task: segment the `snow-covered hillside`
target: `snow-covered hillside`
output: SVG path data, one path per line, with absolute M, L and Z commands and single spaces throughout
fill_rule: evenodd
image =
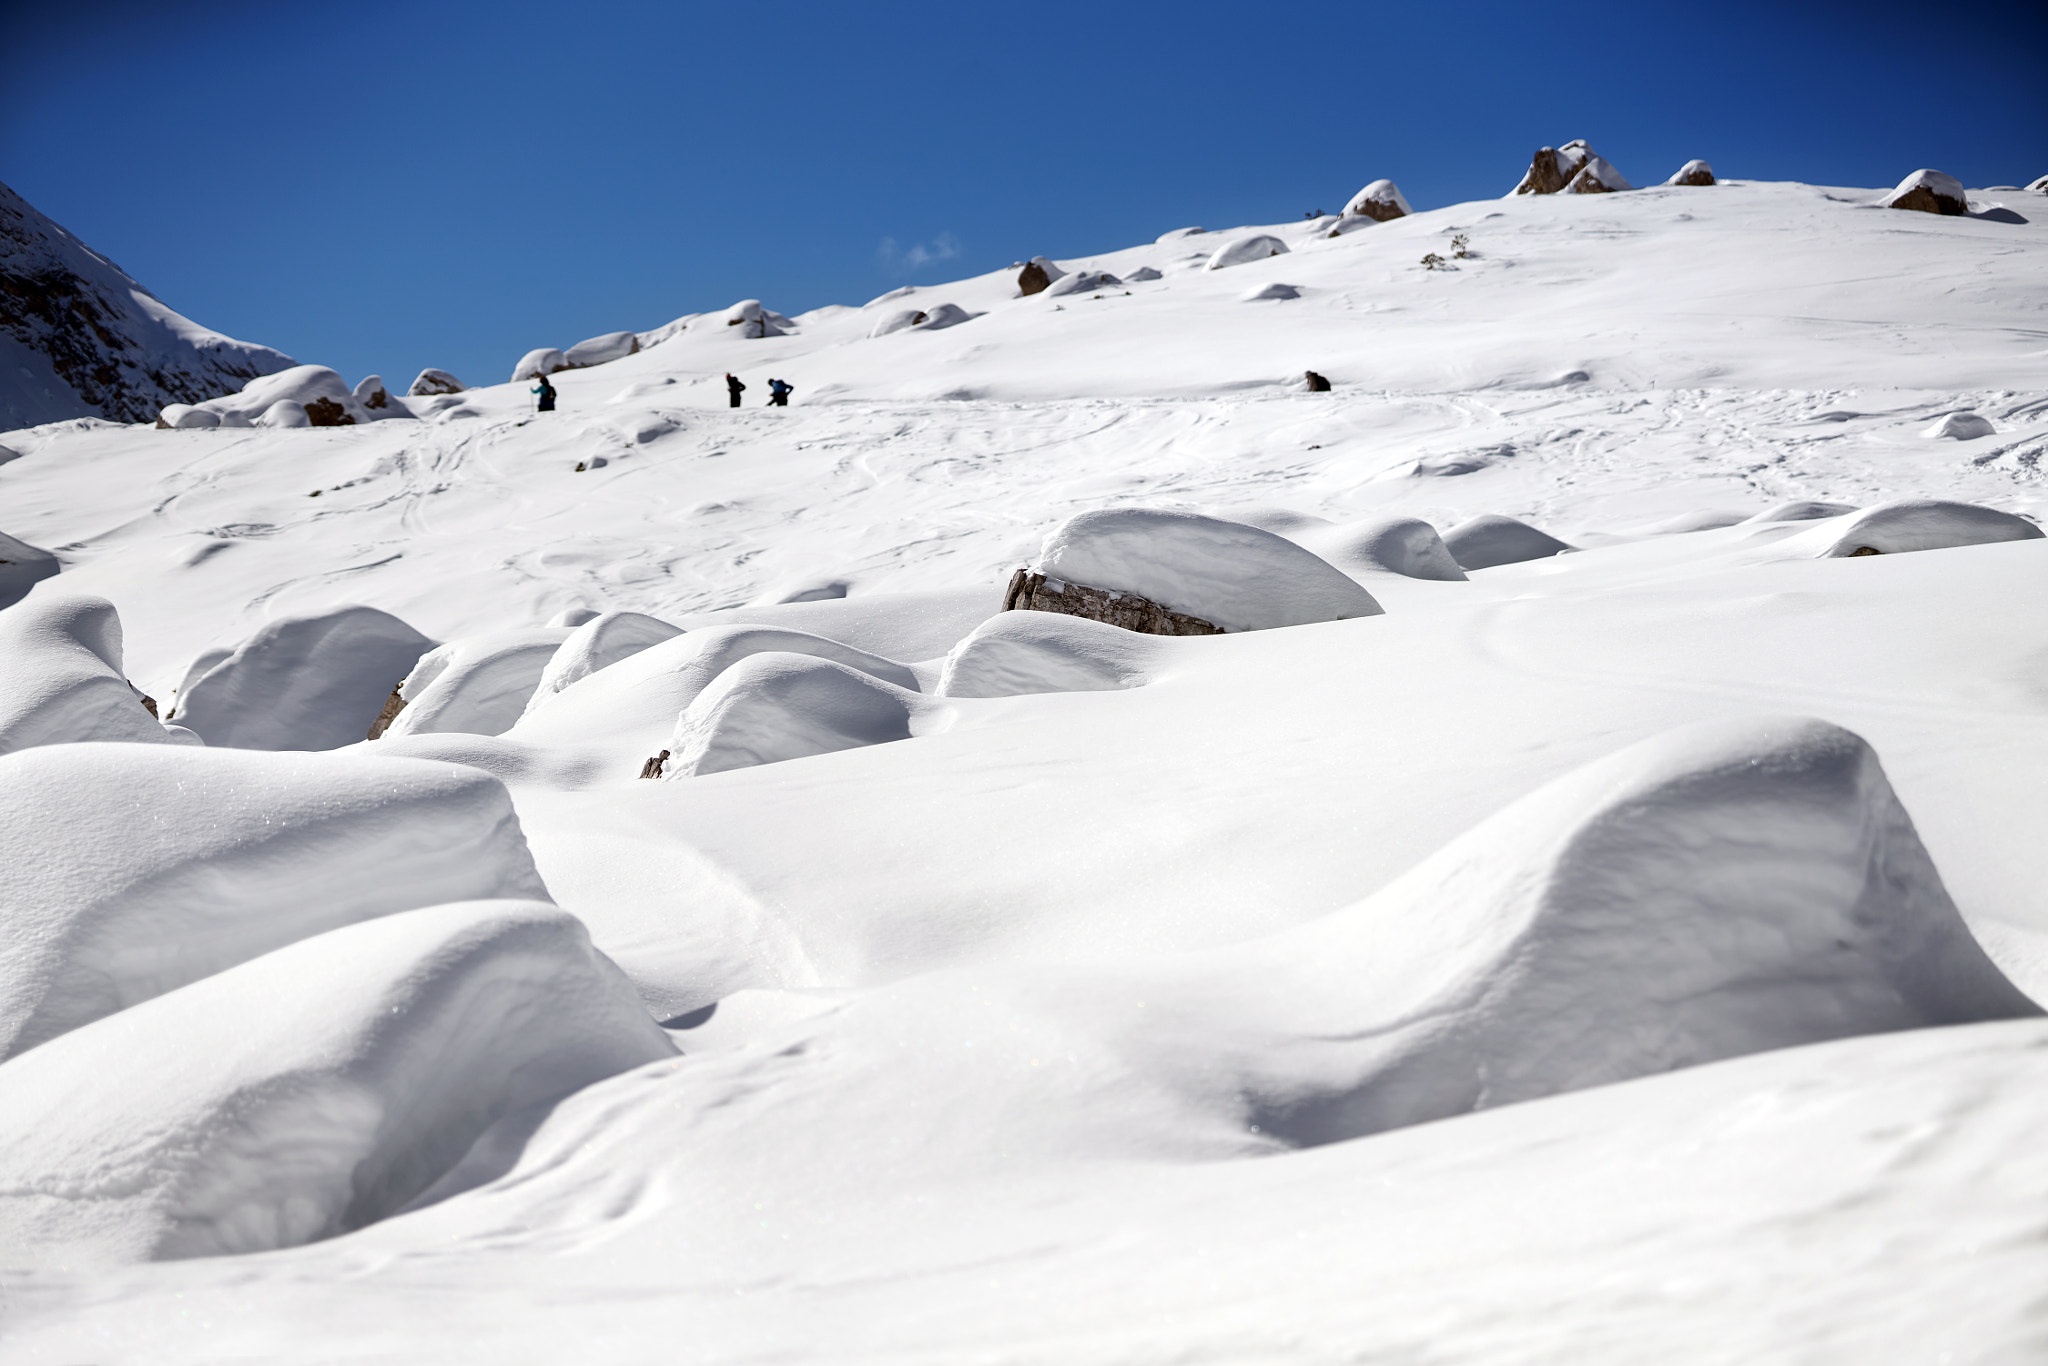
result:
M 292 366 L 292 359 L 270 348 L 237 341 L 198 325 L 169 309 L 139 283 L 0 184 L 0 429 L 86 416 L 122 421 L 150 420 L 164 404 L 197 401 L 236 391 L 245 381 Z
M 535 413 L 531 381 L 403 396 L 307 366 L 160 427 L 68 420 L 1 434 L 0 529 L 37 560 L 0 630 L 0 1362 L 1474 1362 L 2040 1361 L 2047 999 L 2048 541 L 2048 197 L 1972 190 L 1964 215 L 1881 208 L 1882 190 L 1727 182 L 1501 199 L 1415 213 L 1389 184 L 1343 219 L 1167 233 L 1154 243 L 1023 268 L 785 318 L 757 300 L 641 333 L 516 340 L 506 364 L 550 373 L 559 409 Z M 796 386 L 793 408 L 761 407 L 771 376 Z

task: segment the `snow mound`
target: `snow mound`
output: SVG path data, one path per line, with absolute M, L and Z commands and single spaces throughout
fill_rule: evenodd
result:
M 747 299 L 735 303 L 723 314 L 723 326 L 740 329 L 737 335 L 749 339 L 758 339 L 785 335 L 791 324 L 788 318 L 765 308 L 759 299 Z
M 1995 434 L 1997 429 L 1990 421 L 1975 412 L 1960 411 L 1948 414 L 1927 429 L 1923 434 L 1930 439 L 1972 440 Z
M 1069 519 L 1048 534 L 1032 570 L 1049 579 L 1139 595 L 1172 610 L 1196 617 L 1229 631 L 1245 631 L 1377 615 L 1383 610 L 1370 594 L 1335 567 L 1287 539 L 1255 527 L 1193 513 L 1161 509 L 1129 508 L 1089 511 Z
M 126 681 L 122 669 L 122 631 L 116 608 L 102 597 L 34 598 L 0 611 L 0 755 L 45 746 L 100 740 L 163 744 L 175 739 L 143 705 L 141 695 Z
M 1562 191 L 1589 159 L 1592 151 L 1582 139 L 1565 143 L 1563 148 L 1541 147 L 1532 156 L 1530 167 L 1507 197 L 1526 194 L 1550 194 Z
M 1960 216 L 1968 213 L 1967 193 L 1956 179 L 1940 171 L 1923 168 L 1906 177 L 1897 187 L 1879 201 L 1883 207 L 1927 212 L 1950 216 Z
M 556 348 L 538 348 L 525 354 L 515 366 L 510 377 L 512 383 L 556 373 L 569 368 L 567 359 L 563 352 Z
M 318 612 L 276 617 L 180 692 L 175 719 L 214 745 L 267 750 L 326 750 L 361 741 L 393 692 L 434 642 L 395 617 L 369 606 L 349 605 Z
M 314 933 L 437 902 L 485 897 L 547 898 L 503 785 L 482 771 L 410 759 L 269 754 L 173 745 L 75 744 L 34 749 L 0 758 L 0 901 L 9 911 L 0 928 L 0 1057 L 26 1050 L 86 1023 Z
M 380 376 L 372 374 L 359 382 L 353 392 L 354 400 L 372 417 L 411 416 L 410 410 L 397 402 L 389 393 Z
M 1241 301 L 1288 300 L 1299 298 L 1301 294 L 1300 288 L 1291 284 L 1273 282 L 1240 295 Z
M 466 388 L 459 379 L 447 371 L 435 368 L 426 368 L 421 371 L 407 391 L 409 396 L 420 397 L 457 394 L 465 392 Z
M 1289 537 L 1347 573 L 1384 572 L 1423 580 L 1464 581 L 1467 576 L 1432 524 L 1413 517 L 1384 515 L 1327 527 L 1310 528 Z
M 1858 511 L 1853 505 L 1811 500 L 1794 500 L 1777 504 L 1748 518 L 1744 524 L 1759 525 L 1819 520 L 1845 515 Z
M 159 428 L 175 430 L 199 430 L 219 428 L 222 424 L 221 415 L 213 410 L 182 403 L 165 406 L 158 415 L 156 423 Z
M 398 690 L 406 705 L 381 734 L 392 737 L 414 734 L 453 733 L 496 735 L 510 729 L 524 713 L 554 655 L 573 633 L 565 628 L 539 627 L 460 638 L 438 646 L 421 656 Z
M 567 351 L 565 358 L 566 368 L 581 368 L 605 364 L 637 353 L 641 348 L 638 335 L 630 330 L 601 335 L 578 343 Z
M 1979 505 L 1940 500 L 1917 499 L 1886 502 L 1845 517 L 1827 520 L 1775 544 L 1777 552 L 1792 557 L 1836 558 L 1875 553 L 1891 554 L 2043 538 L 2042 528 L 2025 518 Z
M 624 610 L 599 614 L 591 613 L 571 623 L 566 612 L 555 624 L 575 628 L 552 653 L 530 693 L 524 710 L 529 712 L 574 683 L 646 649 L 683 634 L 680 629 L 648 615 Z
M 937 303 L 924 308 L 910 308 L 892 311 L 881 316 L 867 334 L 871 339 L 906 330 L 936 331 L 971 320 L 975 315 L 953 303 Z
M 218 425 L 311 426 L 337 426 L 367 423 L 381 417 L 409 417 L 411 413 L 387 402 L 388 411 L 370 409 L 335 371 L 325 366 L 301 365 L 249 381 L 239 393 L 197 404 L 195 409 L 215 415 Z M 374 391 L 384 392 L 379 380 Z
M 1366 185 L 1347 203 L 1343 211 L 1345 217 L 1364 217 L 1381 222 L 1410 215 L 1413 211 L 1395 183 L 1389 179 L 1378 179 Z
M 831 659 L 811 655 L 772 651 L 751 654 L 723 670 L 678 718 L 668 748 L 672 756 L 662 776 L 682 779 L 911 738 L 913 719 L 944 710 L 917 693 Z
M 1267 234 L 1257 234 L 1237 239 L 1216 250 L 1207 261 L 1205 269 L 1218 270 L 1287 253 L 1289 249 L 1280 238 Z
M 10 607 L 24 598 L 35 584 L 60 572 L 60 561 L 50 552 L 0 533 L 0 610 Z
M 1496 514 L 1482 514 L 1452 528 L 1441 536 L 1444 543 L 1460 567 L 1469 571 L 1528 561 L 1551 556 L 1572 548 L 1565 543 L 1517 519 Z
M 923 309 L 907 308 L 890 312 L 879 317 L 868 333 L 870 340 L 912 328 L 926 321 L 928 316 Z
M 1161 651 L 1160 637 L 1137 634 L 1108 624 L 1067 615 L 1032 611 L 1001 612 L 978 627 L 948 653 L 936 694 L 945 697 L 986 698 L 1042 693 L 1113 690 L 1142 686 Z
M 1115 275 L 1101 271 L 1078 271 L 1067 275 L 1051 284 L 1044 292 L 1046 297 L 1057 297 L 1087 293 L 1102 289 L 1121 286 L 1123 282 Z
M 1605 193 L 1631 190 L 1635 187 L 1610 163 L 1596 155 L 1590 156 L 1564 187 L 1563 193 L 1578 194 Z
M 480 1140 L 503 1118 L 519 1119 L 597 1081 L 675 1054 L 619 970 L 592 946 L 581 922 L 552 906 L 505 900 L 439 905 L 333 931 L 265 955 L 76 1031 L 0 1068 L 0 1106 L 21 1129 L 0 1160 L 0 1243 L 10 1264 L 97 1264 L 238 1254 L 290 1247 L 348 1232 L 496 1174 Z
M 263 411 L 255 420 L 254 425 L 276 429 L 288 429 L 309 428 L 314 425 L 305 406 L 295 401 L 280 400 Z
M 1153 267 L 1147 266 L 1142 266 L 1128 274 L 1125 283 L 1146 282 L 1156 281 L 1163 278 L 1162 273 Z
M 1664 183 L 1670 186 L 1714 186 L 1717 182 L 1711 167 L 1705 160 L 1694 159 L 1688 161 Z

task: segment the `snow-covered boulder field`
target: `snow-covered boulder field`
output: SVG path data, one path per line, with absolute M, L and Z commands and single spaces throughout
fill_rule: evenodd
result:
M 67 419 L 0 433 L 0 1355 L 6 1366 L 180 1366 L 245 1361 L 1309 1362 L 2018 1362 L 2040 1358 L 2048 1085 L 2048 690 L 2048 398 L 2038 356 L 2048 218 L 2008 188 L 1731 182 L 1698 161 L 1639 189 L 1583 141 L 1537 151 L 1516 194 L 1434 206 L 1373 179 L 1340 216 L 1188 229 L 784 317 L 754 299 L 524 357 L 507 384 L 424 371 L 406 392 L 309 364 L 155 400 L 128 425 Z M 1324 202 L 1385 171 L 1336 167 Z M 788 409 L 760 405 L 771 375 L 796 386 Z

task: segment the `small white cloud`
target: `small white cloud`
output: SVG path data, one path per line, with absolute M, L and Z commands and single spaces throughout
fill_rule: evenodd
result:
M 930 243 L 917 243 L 903 250 L 893 238 L 883 238 L 877 249 L 877 260 L 892 275 L 904 276 L 912 274 L 929 265 L 955 258 L 961 255 L 963 249 L 958 239 L 948 232 L 941 232 Z

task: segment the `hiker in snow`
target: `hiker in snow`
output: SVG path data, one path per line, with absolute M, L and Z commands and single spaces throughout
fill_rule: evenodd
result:
M 539 396 L 537 412 L 554 412 L 557 392 L 545 374 L 535 375 L 539 386 L 529 391 Z
M 771 378 L 769 382 L 770 396 L 770 405 L 787 407 L 788 397 L 794 388 L 779 378 Z
M 727 372 L 725 377 L 730 399 L 730 407 L 738 408 L 742 405 L 740 396 L 746 387 L 733 373 Z

